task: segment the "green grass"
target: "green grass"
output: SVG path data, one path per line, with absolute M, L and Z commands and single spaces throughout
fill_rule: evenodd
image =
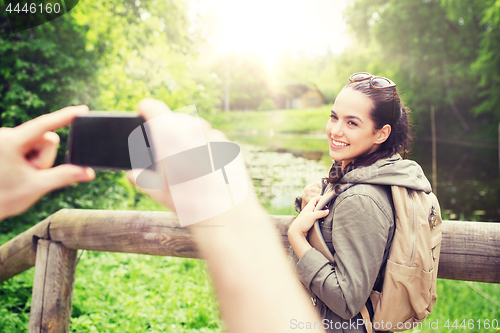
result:
M 204 114 L 203 117 L 209 121 L 213 127 L 225 131 L 243 131 L 265 133 L 272 129 L 277 132 L 300 132 L 321 131 L 325 128 L 327 120 L 329 119 L 331 106 L 326 105 L 320 108 L 300 110 L 284 110 L 255 112 L 235 111 L 226 113 L 220 112 L 213 114 Z
M 221 332 L 223 327 L 205 263 L 200 260 L 168 257 L 85 251 L 80 251 L 81 256 L 76 272 L 71 323 L 71 332 Z M 33 274 L 34 268 L 0 284 L 0 332 L 11 333 L 27 332 Z
M 492 319 L 497 319 L 500 329 L 500 284 L 495 284 L 471 282 L 438 279 L 437 289 L 438 299 L 433 312 L 428 318 L 423 326 L 422 332 L 434 331 L 429 329 L 429 322 L 434 322 L 438 321 L 439 328 L 437 332 L 468 331 L 473 332 L 488 332 L 499 331 L 492 329 L 485 329 L 483 326 L 479 329 L 478 319 L 483 324 L 484 320 L 488 319 L 491 323 Z M 465 318 L 467 323 L 471 318 L 475 322 L 474 329 L 453 328 L 452 325 L 456 319 L 459 326 Z M 444 327 L 448 320 L 449 327 Z
M 29 270 L 6 281 L 0 284 L 0 332 L 12 333 L 17 332 L 27 332 L 29 317 L 29 312 L 30 308 L 34 269 Z
M 75 332 L 220 332 L 222 327 L 217 306 L 204 262 L 200 260 L 142 255 L 107 253 L 85 252 L 77 268 L 75 286 L 72 324 L 71 329 Z
M 112 253 L 103 253 L 84 251 L 77 267 L 70 332 L 224 332 L 223 327 L 205 264 L 202 260 Z M 422 330 L 415 329 L 409 332 L 452 332 L 444 326 L 447 320 L 451 329 L 454 319 L 458 319 L 458 325 L 464 320 L 474 319 L 476 329 L 470 330 L 457 329 L 453 331 L 492 332 L 492 329 L 478 329 L 478 321 L 500 319 L 500 284 L 475 283 L 439 279 L 437 288 L 438 300 L 433 312 L 424 323 Z M 32 269 L 0 285 L 0 331 L 6 333 L 27 332 L 33 270 Z M 428 323 L 438 321 L 439 330 L 429 330 Z

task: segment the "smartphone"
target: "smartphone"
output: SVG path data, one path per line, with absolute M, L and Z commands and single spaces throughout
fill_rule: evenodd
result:
M 132 168 L 129 152 L 128 139 L 132 131 L 141 126 L 147 146 L 150 147 L 144 127 L 145 120 L 134 112 L 129 112 L 115 111 L 111 112 L 97 111 L 92 111 L 85 115 L 76 117 L 72 122 L 67 146 L 66 161 L 69 163 L 81 166 L 87 166 L 98 169 L 123 170 L 128 170 Z

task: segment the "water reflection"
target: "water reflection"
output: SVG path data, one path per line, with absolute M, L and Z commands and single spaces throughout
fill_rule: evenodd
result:
M 316 181 L 325 176 L 331 163 L 327 148 L 327 142 L 324 134 L 292 134 L 256 135 L 237 133 L 228 133 L 229 139 L 237 141 L 242 147 L 243 155 L 263 204 L 268 205 L 278 212 L 284 207 L 292 207 L 295 196 L 299 195 L 305 185 Z M 438 196 L 445 219 L 485 221 L 500 221 L 500 181 L 498 161 L 498 151 L 493 147 L 482 147 L 466 146 L 447 143 L 437 144 L 437 188 L 434 189 Z M 429 180 L 432 180 L 432 151 L 430 142 L 416 141 L 409 157 L 420 164 Z
M 491 147 L 479 147 L 458 145 L 446 143 L 437 143 L 437 194 L 443 211 L 450 219 L 484 221 L 500 221 L 500 180 L 497 148 Z M 410 157 L 420 164 L 428 178 L 432 180 L 432 165 L 431 142 L 416 142 Z
M 318 181 L 322 177 L 327 173 L 327 168 L 323 163 L 301 157 L 297 157 L 289 152 L 280 152 L 268 151 L 263 147 L 238 142 L 242 150 L 243 157 L 253 180 L 256 191 L 264 205 L 268 204 L 274 208 L 273 211 L 278 211 L 282 208 L 293 206 L 294 198 L 300 194 L 305 185 Z

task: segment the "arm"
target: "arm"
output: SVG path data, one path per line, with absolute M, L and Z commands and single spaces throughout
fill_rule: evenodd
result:
M 293 273 L 275 228 L 253 192 L 253 188 L 249 186 L 250 190 L 246 198 L 240 204 L 226 212 L 205 221 L 193 224 L 188 226 L 196 241 L 202 258 L 206 260 L 212 277 L 220 307 L 228 332 L 271 332 L 291 332 L 291 321 L 304 322 L 321 322 L 319 317 L 299 282 Z M 164 142 L 174 146 L 179 152 L 193 144 L 194 131 L 200 123 L 186 114 L 168 114 L 170 121 L 151 127 L 156 150 Z M 171 112 L 167 105 L 159 101 L 145 98 L 139 105 L 139 112 L 148 121 L 165 113 Z M 148 194 L 161 203 L 175 210 L 175 206 L 168 188 L 164 190 L 143 190 Z M 228 141 L 222 132 L 212 129 L 207 121 L 201 121 L 206 141 Z M 181 193 L 184 197 L 176 196 L 176 202 L 187 203 L 194 210 L 200 209 L 196 201 L 192 201 L 189 193 Z M 210 190 L 203 187 L 196 190 L 207 196 L 211 195 Z M 128 173 L 129 180 L 134 183 L 133 173 Z M 251 184 L 247 173 L 245 181 Z M 313 332 L 325 332 L 317 328 Z
M 253 194 L 234 209 L 207 222 L 211 224 L 232 221 L 226 228 L 204 228 L 198 224 L 190 226 L 203 257 L 207 262 L 214 284 L 222 315 L 227 326 L 228 332 L 273 332 L 290 332 L 293 319 L 297 322 L 321 322 L 302 286 L 294 274 L 289 264 L 275 228 Z
M 334 226 L 332 234 L 332 242 L 336 252 L 334 256 L 336 266 L 334 267 L 324 256 L 314 249 L 309 249 L 297 263 L 297 272 L 304 285 L 314 292 L 331 310 L 343 318 L 348 319 L 354 317 L 361 309 L 368 298 L 376 279 L 382 263 L 384 251 L 387 243 L 392 217 L 392 212 L 387 212 L 369 196 L 362 194 L 353 194 L 349 190 L 334 203 Z

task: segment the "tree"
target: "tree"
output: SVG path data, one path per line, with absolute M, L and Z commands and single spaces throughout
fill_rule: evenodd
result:
M 198 47 L 202 42 L 195 32 L 189 34 L 190 22 L 187 16 L 186 2 L 179 0 L 161 0 L 142 1 L 128 0 L 121 2 L 107 0 L 95 2 L 83 2 L 71 13 L 79 24 L 89 26 L 86 36 L 87 40 L 86 48 L 102 54 L 98 62 L 99 68 L 97 81 L 102 90 L 97 102 L 99 109 L 110 110 L 134 110 L 138 102 L 145 97 L 153 97 L 164 101 L 173 109 L 196 103 L 199 110 L 212 110 L 215 97 L 212 87 L 216 85 L 215 78 L 197 68 Z
M 17 33 L 11 33 L 8 19 L 3 9 L 0 15 L 0 126 L 14 126 L 42 114 L 59 109 L 65 106 L 79 104 L 93 99 L 97 91 L 94 82 L 96 67 L 95 63 L 96 55 L 85 49 L 85 27 L 79 26 L 72 17 L 65 15 L 55 20 L 29 30 Z
M 480 35 L 480 39 L 478 55 L 471 67 L 473 71 L 479 78 L 479 92 L 480 102 L 474 110 L 476 114 L 496 112 L 496 120 L 500 122 L 500 94 L 499 96 L 500 87 L 500 0 L 491 0 L 485 2 L 485 7 L 481 14 L 481 19 L 480 23 L 484 28 Z
M 384 0 L 375 2 L 366 0 L 356 0 L 346 12 L 348 24 L 357 38 L 357 44 L 375 46 L 370 53 L 375 62 L 384 64 L 376 74 L 388 76 L 398 83 L 398 89 L 404 92 L 405 99 L 419 117 L 427 116 L 430 105 L 434 105 L 442 122 L 446 122 L 448 134 L 474 131 L 473 120 L 473 112 L 482 102 L 478 97 L 482 91 L 478 79 L 478 72 L 482 66 L 477 60 L 486 44 L 480 39 L 488 36 L 484 17 L 486 9 L 491 3 L 475 0 L 448 1 L 428 0 L 420 1 Z M 500 112 L 490 109 L 487 118 L 500 117 Z
M 316 85 L 323 95 L 325 99 L 325 103 L 333 103 L 336 95 L 340 89 L 338 89 L 338 81 L 334 73 L 337 63 L 338 57 L 329 52 L 325 55 L 312 58 L 302 57 L 296 58 L 288 53 L 283 53 L 279 55 L 279 59 L 276 63 L 275 73 L 278 89 L 281 93 L 288 94 L 287 83 L 300 84 L 309 86 Z
M 273 89 L 268 71 L 263 61 L 257 55 L 250 53 L 233 53 L 217 58 L 212 65 L 214 71 L 220 79 L 221 84 L 225 85 L 227 72 L 229 75 L 229 102 L 231 110 L 257 110 L 265 100 L 273 96 Z M 267 100 L 265 104 L 270 103 Z

